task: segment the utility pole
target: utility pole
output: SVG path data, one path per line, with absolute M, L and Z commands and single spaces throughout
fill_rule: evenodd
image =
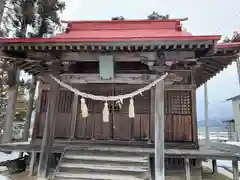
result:
M 204 97 L 205 107 L 204 105 L 205 109 L 205 132 L 206 144 L 208 148 L 210 144 L 208 143 L 210 143 L 209 140 L 209 136 L 208 121 L 209 117 L 207 116 L 209 115 L 208 112 L 208 94 L 207 85 L 207 81 L 204 85 Z
M 240 59 L 239 57 L 236 59 L 236 63 L 238 76 L 239 86 L 240 84 Z

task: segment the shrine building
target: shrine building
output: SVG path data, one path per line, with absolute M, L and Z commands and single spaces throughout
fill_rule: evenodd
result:
M 181 22 L 188 19 L 170 19 L 168 20 L 127 20 L 105 21 L 66 21 L 68 26 L 65 32 L 49 38 L 14 38 L 0 39 L 2 58 L 5 59 L 14 72 L 21 70 L 37 78 L 40 84 L 33 133 L 29 144 L 21 145 L 11 145 L 11 130 L 12 123 L 10 117 L 4 127 L 4 133 L 0 149 L 32 152 L 32 161 L 31 167 L 36 169 L 39 178 L 45 178 L 49 175 L 51 154 L 60 153 L 61 157 L 56 166 L 52 178 L 58 180 L 63 179 L 140 180 L 149 180 L 154 177 L 163 180 L 168 177 L 172 180 L 181 179 L 188 179 L 201 180 L 201 162 L 207 158 L 213 160 L 213 165 L 218 158 L 232 160 L 235 169 L 240 155 L 236 152 L 229 152 L 204 145 L 198 139 L 196 105 L 196 89 L 220 72 L 230 64 L 238 59 L 240 43 L 217 43 L 221 39 L 221 35 L 193 35 L 183 29 Z M 39 159 L 35 157 L 36 153 L 40 155 Z M 17 73 L 13 73 L 13 78 Z

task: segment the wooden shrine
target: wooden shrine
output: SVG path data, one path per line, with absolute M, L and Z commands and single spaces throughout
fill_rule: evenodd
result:
M 86 21 L 66 22 L 68 26 L 66 32 L 50 38 L 8 39 L 1 39 L 2 49 L 2 55 L 14 68 L 23 70 L 36 77 L 40 81 L 35 123 L 33 132 L 32 143 L 40 141 L 42 147 L 38 169 L 38 177 L 45 177 L 48 171 L 47 164 L 52 150 L 53 142 L 58 141 L 65 143 L 74 142 L 75 145 L 88 144 L 100 146 L 110 146 L 151 148 L 155 148 L 156 157 L 159 161 L 155 160 L 155 165 L 160 168 L 154 175 L 164 178 L 164 165 L 174 164 L 172 160 L 164 161 L 164 148 L 195 149 L 199 148 L 197 133 L 196 104 L 196 89 L 237 58 L 239 45 L 229 44 L 216 44 L 221 39 L 219 35 L 201 36 L 195 36 L 184 30 L 181 25 L 182 19 L 172 19 L 170 20 L 143 20 L 121 21 Z M 144 91 L 135 95 L 130 98 L 113 101 L 107 101 L 106 97 L 113 97 L 135 92 L 138 88 L 143 88 L 165 75 L 164 80 Z M 183 163 L 193 165 L 197 160 L 185 159 Z M 84 100 L 85 111 L 87 107 L 87 117 L 83 117 L 82 104 Z M 102 96 L 103 100 L 94 100 L 91 95 Z M 130 115 L 131 99 L 133 104 L 134 115 Z M 72 88 L 84 94 L 84 99 L 79 94 L 73 92 Z M 107 112 L 108 119 L 104 121 L 104 107 Z M 67 89 L 63 84 L 72 87 Z

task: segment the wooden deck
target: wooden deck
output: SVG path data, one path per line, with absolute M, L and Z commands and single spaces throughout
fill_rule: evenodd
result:
M 211 143 L 211 147 L 209 148 L 206 147 L 204 141 L 199 142 L 200 149 L 189 149 L 173 148 L 165 147 L 165 156 L 168 157 L 182 158 L 186 157 L 191 158 L 210 159 L 235 160 L 240 160 L 240 147 L 232 145 L 220 143 Z M 79 150 L 82 149 L 92 150 L 111 151 L 118 151 L 139 152 L 144 152 L 148 153 L 153 156 L 154 152 L 154 147 L 143 147 L 119 145 L 103 145 L 87 143 L 78 143 L 73 141 L 63 142 L 58 141 L 54 142 L 52 152 L 58 153 L 62 153 L 66 148 L 69 149 Z M 4 144 L 0 145 L 0 151 L 14 151 L 19 152 L 23 151 L 27 152 L 34 151 L 40 152 L 41 145 L 39 140 L 34 143 L 24 143 L 22 142 L 18 143 Z

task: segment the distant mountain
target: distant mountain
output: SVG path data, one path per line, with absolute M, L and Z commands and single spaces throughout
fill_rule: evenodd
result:
M 222 122 L 224 121 L 216 120 L 209 120 L 208 125 L 210 127 L 218 127 L 216 126 L 220 127 L 224 127 L 226 125 Z M 205 121 L 203 120 L 197 122 L 199 128 L 202 127 L 206 126 L 205 125 Z

